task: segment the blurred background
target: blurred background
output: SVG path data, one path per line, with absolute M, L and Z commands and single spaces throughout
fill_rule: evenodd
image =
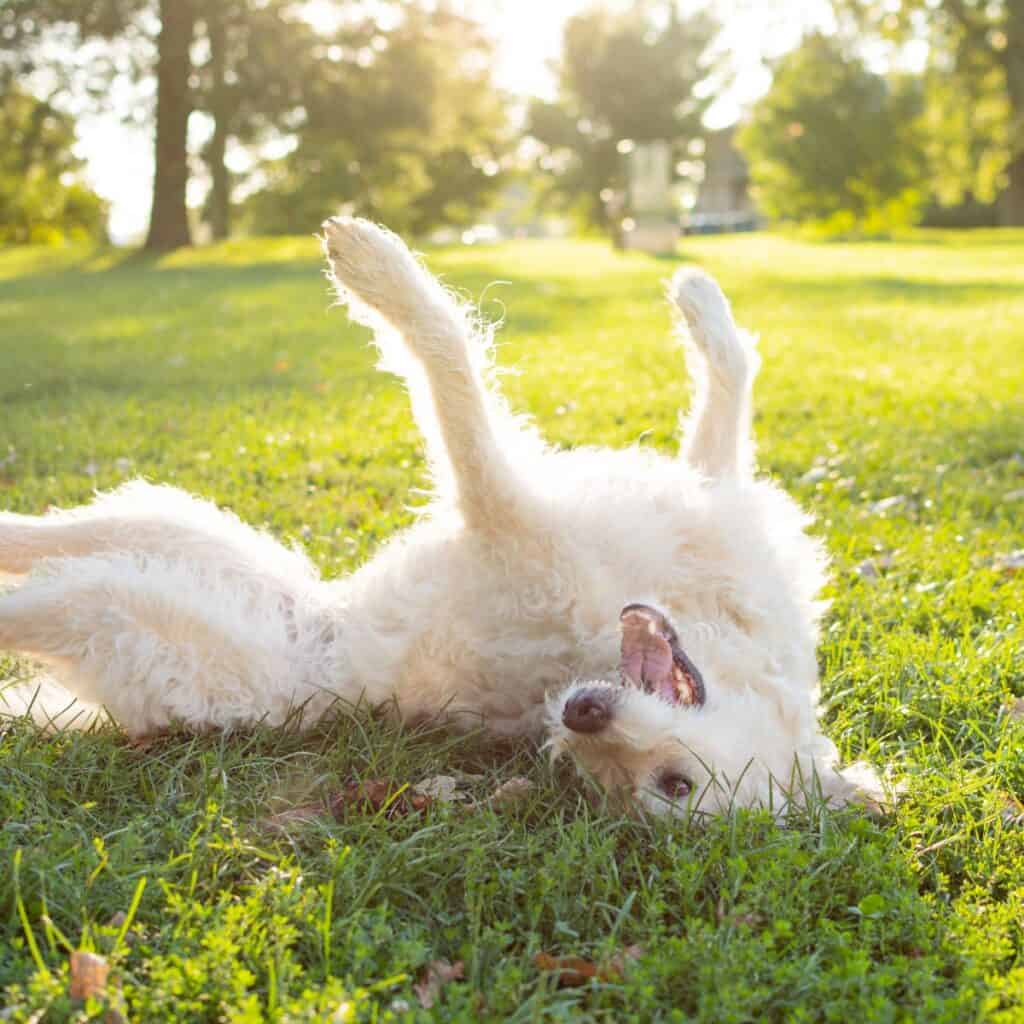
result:
M 328 212 L 365 214 L 418 237 L 478 244 L 506 237 L 598 232 L 623 245 L 655 223 L 663 235 L 642 244 L 655 249 L 675 232 L 718 232 L 782 223 L 827 236 L 880 237 L 915 224 L 954 227 L 1024 225 L 1024 0 L 750 0 L 587 2 L 573 0 L 3 0 L 0 17 L 0 245 L 88 238 L 163 250 L 241 235 L 313 233 Z

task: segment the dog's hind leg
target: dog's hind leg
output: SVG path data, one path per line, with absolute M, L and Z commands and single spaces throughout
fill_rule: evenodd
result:
M 330 679 L 331 621 L 303 595 L 268 583 L 261 591 L 242 587 L 195 564 L 148 556 L 114 554 L 43 561 L 19 587 L 0 593 L 0 649 L 14 650 L 43 662 L 62 686 L 78 699 L 105 708 L 133 736 L 150 734 L 178 721 L 192 728 L 227 728 L 262 721 L 280 725 L 297 702 L 318 696 L 318 685 Z
M 415 417 L 426 438 L 438 490 L 452 492 L 465 520 L 471 526 L 484 530 L 499 529 L 517 521 L 523 512 L 524 492 L 506 453 L 511 447 L 522 451 L 532 443 L 531 435 L 517 427 L 498 396 L 484 385 L 484 377 L 489 357 L 488 337 L 395 234 L 364 220 L 340 217 L 323 223 L 323 244 L 340 300 L 349 304 L 352 317 L 374 328 L 383 367 L 404 377 L 410 390 Z
M 753 338 L 735 324 L 728 301 L 715 281 L 700 269 L 684 268 L 675 274 L 668 293 L 682 316 L 680 333 L 687 351 L 687 365 L 696 384 L 693 405 L 684 430 L 683 455 L 693 466 L 711 477 L 746 477 L 753 472 L 754 448 L 752 433 L 752 387 L 760 362 Z
M 286 548 L 268 535 L 243 523 L 232 514 L 176 488 L 152 485 L 138 479 L 99 497 L 89 505 L 39 516 L 0 513 L 0 575 L 19 576 L 28 573 L 37 560 L 63 556 L 85 556 L 103 552 L 126 551 L 187 560 L 212 567 L 237 578 L 313 580 L 317 574 L 304 555 Z

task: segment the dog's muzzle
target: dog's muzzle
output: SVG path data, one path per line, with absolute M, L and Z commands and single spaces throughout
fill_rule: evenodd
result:
M 584 734 L 595 734 L 605 729 L 611 721 L 613 716 L 614 695 L 608 688 L 590 688 L 581 690 L 573 695 L 566 703 L 562 712 L 562 723 L 571 731 Z

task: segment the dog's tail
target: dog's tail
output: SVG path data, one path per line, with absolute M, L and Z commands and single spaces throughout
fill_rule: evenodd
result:
M 109 719 L 101 707 L 80 701 L 50 676 L 40 675 L 29 679 L 14 680 L 10 682 L 0 682 L 0 721 L 16 719 L 28 719 L 37 726 L 48 731 L 56 732 L 68 730 L 84 731 Z

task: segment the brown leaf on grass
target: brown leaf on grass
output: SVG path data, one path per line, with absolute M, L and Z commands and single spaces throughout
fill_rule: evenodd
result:
M 143 753 L 147 752 L 164 740 L 171 734 L 167 731 L 157 731 L 155 732 L 129 738 L 128 745 L 129 749 Z
M 643 953 L 643 947 L 636 945 L 632 945 L 598 963 L 582 957 L 568 956 L 558 957 L 542 952 L 535 955 L 534 964 L 541 971 L 557 973 L 556 984 L 561 988 L 582 986 L 592 979 L 604 981 L 617 981 L 622 979 L 630 962 L 639 958 Z
M 396 786 L 387 780 L 379 779 L 349 781 L 340 792 L 331 796 L 330 805 L 332 813 L 336 819 L 351 810 L 363 813 L 377 814 L 383 811 L 387 818 L 393 819 L 424 811 L 434 802 L 431 797 L 411 791 L 408 787 Z
M 71 953 L 70 960 L 69 995 L 72 999 L 86 1000 L 91 997 L 102 995 L 105 991 L 109 973 L 109 965 L 104 957 L 87 951 L 80 950 Z
M 583 958 L 570 956 L 558 957 L 542 952 L 535 955 L 534 964 L 541 971 L 558 973 L 556 979 L 558 987 L 575 987 L 583 985 L 598 975 L 598 965 L 594 962 Z
M 996 556 L 993 562 L 993 567 L 998 571 L 1008 575 L 1015 574 L 1024 570 L 1024 549 L 1020 549 L 1009 553 L 1009 554 Z
M 532 782 L 524 777 L 513 777 L 500 784 L 491 795 L 490 800 L 495 807 L 508 807 L 520 803 L 530 795 L 534 787 Z
M 261 825 L 273 831 L 287 832 L 290 827 L 306 825 L 327 817 L 327 809 L 321 804 L 310 803 L 287 808 L 263 819 Z
M 1024 825 L 1024 804 L 1011 794 L 1001 793 L 1000 797 L 1001 801 L 1000 816 L 1004 825 L 1010 827 L 1019 827 Z
M 461 980 L 464 976 L 464 963 L 460 960 L 451 963 L 444 959 L 429 961 L 420 972 L 419 980 L 413 987 L 421 1007 L 425 1009 L 431 1009 L 439 996 L 443 987 L 452 981 Z
M 423 780 L 413 787 L 416 794 L 444 803 L 456 802 L 464 799 L 463 795 L 458 793 L 458 780 L 452 775 L 436 775 Z
M 1024 720 L 1024 697 L 1015 697 L 1007 703 L 1004 707 L 1007 717 L 1011 720 L 1016 721 L 1020 721 Z

